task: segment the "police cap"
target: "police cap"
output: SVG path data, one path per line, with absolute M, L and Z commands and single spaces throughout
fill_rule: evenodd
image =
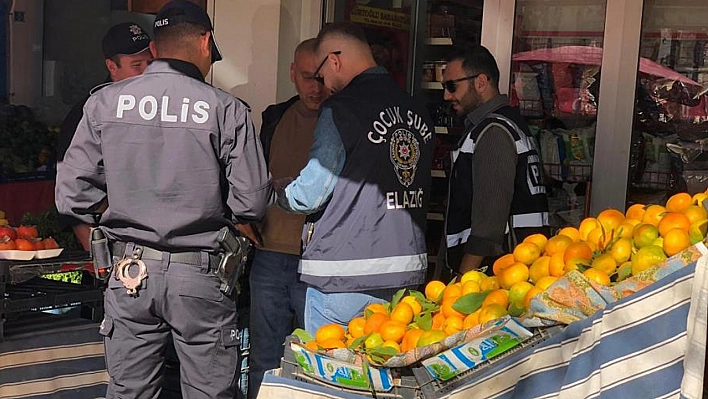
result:
M 150 41 L 148 34 L 135 22 L 126 22 L 112 26 L 103 37 L 102 42 L 102 48 L 105 58 L 111 58 L 118 55 L 131 55 L 139 53 L 148 49 Z
M 205 10 L 198 5 L 187 0 L 173 0 L 163 6 L 157 13 L 154 24 L 154 31 L 167 27 L 177 25 L 183 23 L 190 23 L 202 26 L 211 32 L 211 36 L 212 62 L 221 61 L 222 57 L 215 40 L 213 30 L 213 26 L 209 17 Z

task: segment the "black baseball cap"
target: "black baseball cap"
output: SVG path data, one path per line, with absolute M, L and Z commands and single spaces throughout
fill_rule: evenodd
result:
M 186 0 L 173 0 L 162 7 L 157 13 L 154 24 L 154 32 L 165 27 L 177 25 L 181 23 L 190 23 L 202 26 L 211 32 L 211 43 L 212 63 L 222 60 L 222 56 L 219 50 L 214 37 L 213 26 L 209 16 L 203 8 L 196 4 Z
M 139 53 L 148 49 L 150 41 L 149 35 L 135 22 L 126 22 L 112 26 L 103 37 L 102 44 L 102 48 L 105 58 L 110 58 L 119 55 L 133 55 Z

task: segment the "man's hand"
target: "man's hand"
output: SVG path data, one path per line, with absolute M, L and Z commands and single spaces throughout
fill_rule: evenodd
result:
M 85 251 L 90 251 L 90 233 L 91 227 L 87 224 L 79 224 L 71 227 L 73 231 L 77 239 L 77 240 Z
M 235 224 L 236 229 L 240 232 L 241 235 L 249 239 L 257 248 L 261 248 L 263 246 L 262 239 L 258 230 L 253 224 Z
M 466 253 L 463 257 L 460 265 L 459 270 L 460 274 L 463 274 L 469 271 L 477 270 L 481 264 L 484 258 L 483 256 L 474 255 Z

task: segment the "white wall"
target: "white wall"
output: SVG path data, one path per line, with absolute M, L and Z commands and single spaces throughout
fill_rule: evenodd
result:
M 268 105 L 288 99 L 295 91 L 289 78 L 289 67 L 294 49 L 301 40 L 314 36 L 319 30 L 320 0 L 255 0 L 249 1 L 215 0 L 210 2 L 208 8 L 214 22 L 215 35 L 224 59 L 213 67 L 211 79 L 213 84 L 246 101 L 251 107 L 256 128 L 260 129 L 261 113 Z

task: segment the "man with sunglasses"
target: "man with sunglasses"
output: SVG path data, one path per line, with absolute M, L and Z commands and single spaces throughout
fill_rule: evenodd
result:
M 441 251 L 452 271 L 460 274 L 491 263 L 493 259 L 509 251 L 527 236 L 536 233 L 549 234 L 547 199 L 537 147 L 525 122 L 516 108 L 510 107 L 507 96 L 499 94 L 499 71 L 495 59 L 487 49 L 481 46 L 458 48 L 449 59 L 443 75 L 444 96 L 458 115 L 465 115 L 465 131 L 456 149 L 452 151 L 453 165 L 450 181 L 450 193 L 446 218 L 445 250 Z
M 303 234 L 303 253 L 300 267 L 301 279 L 308 284 L 305 306 L 305 328 L 313 333 L 322 325 L 332 323 L 344 325 L 371 303 L 386 301 L 400 288 L 415 287 L 424 282 L 427 263 L 425 236 L 433 147 L 433 125 L 424 107 L 414 101 L 383 68 L 376 65 L 362 30 L 349 22 L 326 25 L 318 35 L 317 54 L 322 59 L 315 73 L 334 94 L 322 104 L 309 161 L 296 180 L 279 192 L 279 204 L 289 210 L 309 215 Z

